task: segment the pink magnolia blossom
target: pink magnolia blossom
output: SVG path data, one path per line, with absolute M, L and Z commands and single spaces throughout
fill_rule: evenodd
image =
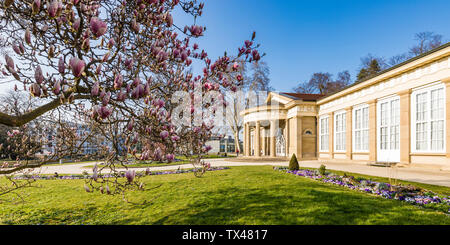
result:
M 169 132 L 165 130 L 160 133 L 160 137 L 164 140 L 165 139 L 169 136 Z
M 48 6 L 48 10 L 47 8 L 48 14 L 51 18 L 57 17 L 59 15 L 62 8 L 62 5 L 60 1 L 54 0 Z
M 57 96 L 60 92 L 61 90 L 61 85 L 60 81 L 58 81 L 54 84 L 53 91 Z
M 105 119 L 111 115 L 112 113 L 112 109 L 105 106 L 102 106 L 98 108 L 97 112 L 99 116 L 103 119 Z
M 135 177 L 135 171 L 128 170 L 125 174 L 125 176 L 128 182 L 131 182 L 129 183 L 133 182 L 133 181 Z
M 107 30 L 107 24 L 104 22 L 95 17 L 92 17 L 90 23 L 90 28 L 95 37 L 99 37 L 105 34 Z
M 167 161 L 170 162 L 174 161 L 175 157 L 174 158 L 174 154 L 167 154 L 166 157 Z
M 189 30 L 193 36 L 198 37 L 202 35 L 203 31 L 203 27 L 194 25 L 190 27 Z
M 39 85 L 40 84 L 34 83 L 30 86 L 30 91 L 33 96 L 36 97 L 40 97 L 41 93 L 41 89 Z
M 32 6 L 32 13 L 35 14 L 39 13 L 41 4 L 41 1 L 39 0 L 34 0 Z
M 79 59 L 75 57 L 72 57 L 69 63 L 72 70 L 74 76 L 76 77 L 80 77 L 82 74 L 85 68 L 85 63 L 84 61 Z
M 66 73 L 65 72 L 65 66 L 64 59 L 62 56 L 59 58 L 58 65 L 58 71 L 62 74 Z
M 117 74 L 116 75 L 114 81 L 114 89 L 118 90 L 119 89 L 122 87 L 123 83 L 123 78 L 121 74 L 119 73 Z
M 100 91 L 100 87 L 99 82 L 96 82 L 92 88 L 91 91 L 91 96 L 98 96 Z
M 75 31 L 79 31 L 78 30 L 80 26 L 80 22 L 81 20 L 80 18 L 76 18 L 78 19 L 74 19 L 76 20 L 74 21 L 72 26 Z
M 35 79 L 37 83 L 38 84 L 42 84 L 44 78 L 43 75 L 42 71 L 40 66 L 38 65 L 35 70 Z
M 31 33 L 28 27 L 25 32 L 25 34 L 24 38 L 26 43 L 30 45 L 31 43 Z
M 5 57 L 5 59 L 8 70 L 13 71 L 15 71 L 14 62 L 12 58 L 6 54 Z
M 131 119 L 128 124 L 127 126 L 127 130 L 130 131 L 132 131 L 134 126 L 134 119 Z

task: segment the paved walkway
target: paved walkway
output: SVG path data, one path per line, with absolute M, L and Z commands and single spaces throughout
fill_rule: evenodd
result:
M 327 169 L 336 170 L 383 177 L 392 177 L 403 180 L 450 187 L 450 171 L 444 171 L 413 168 L 397 168 L 395 172 L 391 174 L 392 170 L 385 167 L 379 167 L 364 165 L 365 164 L 350 163 L 328 162 L 323 164 L 326 165 Z M 241 159 L 238 161 L 228 158 L 222 159 L 207 159 L 206 161 L 211 163 L 211 166 L 215 167 L 224 166 L 260 166 L 264 165 L 277 166 L 288 166 L 288 161 L 273 161 L 273 162 L 253 160 L 243 161 Z M 89 162 L 91 163 L 71 164 L 66 164 L 55 166 L 42 167 L 41 169 L 36 169 L 34 172 L 44 174 L 53 174 L 56 172 L 59 174 L 81 174 L 84 170 L 92 174 L 92 169 L 82 167 L 91 166 L 95 163 Z M 179 165 L 155 167 L 149 167 L 150 171 L 154 171 L 175 170 L 179 168 L 183 169 L 192 168 L 192 164 L 185 164 L 183 165 Z M 317 168 L 323 163 L 318 161 L 301 161 L 299 163 L 301 167 L 306 167 Z M 133 170 L 140 171 L 145 171 L 146 168 L 133 168 Z M 119 169 L 118 170 L 123 171 L 126 169 Z

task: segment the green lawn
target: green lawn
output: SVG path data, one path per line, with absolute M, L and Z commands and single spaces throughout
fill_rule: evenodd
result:
M 96 193 L 87 193 L 83 191 L 83 180 L 54 180 L 38 181 L 41 187 L 22 190 L 27 202 L 23 204 L 0 203 L 0 224 L 221 224 L 225 225 L 320 224 L 450 224 L 450 217 L 442 213 L 394 200 L 390 200 L 364 193 L 273 170 L 271 166 L 260 166 L 256 167 L 235 167 L 231 169 L 205 173 L 203 178 L 195 178 L 192 173 L 171 175 L 149 176 L 144 178 L 148 188 L 163 184 L 157 189 L 127 193 L 132 202 L 154 201 L 148 204 L 136 206 L 122 201 L 121 197 L 103 195 Z

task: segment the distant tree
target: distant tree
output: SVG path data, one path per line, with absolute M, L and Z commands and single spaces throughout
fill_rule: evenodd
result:
M 418 43 L 415 46 L 411 47 L 409 53 L 413 56 L 417 56 L 424 53 L 429 51 L 442 45 L 442 35 L 427 31 L 428 32 L 422 32 L 415 34 L 415 39 Z
M 249 80 L 247 81 L 247 85 L 250 91 L 273 91 L 273 89 L 270 85 L 270 77 L 269 79 L 270 72 L 269 68 L 266 62 L 262 61 L 258 62 L 255 62 L 251 64 L 251 70 L 250 70 L 252 73 Z
M 380 57 L 377 57 L 370 54 L 368 54 L 368 55 L 362 58 L 361 59 L 361 67 L 359 71 L 357 76 L 357 80 L 360 81 L 377 74 L 388 67 L 387 63 L 385 62 L 384 58 Z
M 389 67 L 390 66 L 394 66 L 403 62 L 407 60 L 412 57 L 407 53 L 403 53 L 403 54 L 396 55 L 390 58 L 388 62 Z
M 351 82 L 351 77 L 349 71 L 344 71 L 339 73 L 338 74 L 337 79 L 333 81 L 332 74 L 319 72 L 320 73 L 314 73 L 309 81 L 300 83 L 294 90 L 297 93 L 311 93 L 328 94 L 336 92 L 348 86 Z

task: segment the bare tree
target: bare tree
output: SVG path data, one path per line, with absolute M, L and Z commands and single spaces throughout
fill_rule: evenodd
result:
M 422 32 L 415 34 L 415 41 L 416 39 L 417 43 L 415 46 L 411 47 L 409 53 L 414 57 L 429 51 L 442 45 L 442 35 L 427 31 L 428 32 Z
M 338 73 L 336 81 L 332 79 L 333 75 L 329 73 L 324 73 L 320 72 L 318 73 L 314 73 L 309 81 L 301 83 L 294 89 L 295 92 L 300 93 L 311 93 L 328 94 L 336 92 L 348 86 L 351 82 L 351 77 L 349 71 L 345 71 Z

